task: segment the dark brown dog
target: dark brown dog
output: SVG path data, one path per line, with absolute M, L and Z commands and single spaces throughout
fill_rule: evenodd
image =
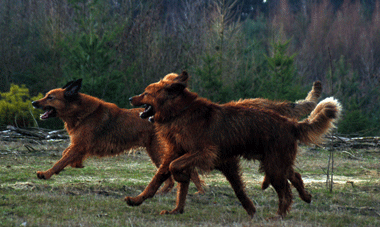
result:
M 152 180 L 145 190 L 138 197 L 125 197 L 125 201 L 132 206 L 140 205 L 146 199 L 152 197 L 163 182 L 172 175 L 179 184 L 179 190 L 177 190 L 177 207 L 171 211 L 162 211 L 161 214 L 174 214 L 183 212 L 190 179 L 190 173 L 196 168 L 204 172 L 208 172 L 214 169 L 220 170 L 227 178 L 247 213 L 252 217 L 255 213 L 255 207 L 245 192 L 239 164 L 240 157 L 250 160 L 257 159 L 261 162 L 261 168 L 276 191 L 279 199 L 279 207 L 277 213 L 280 217 L 284 217 L 289 210 L 292 202 L 292 195 L 288 179 L 294 184 L 303 185 L 302 179 L 296 175 L 293 167 L 297 152 L 298 141 L 307 144 L 320 142 L 324 134 L 334 127 L 334 122 L 340 116 L 341 106 L 337 100 L 330 98 L 320 102 L 308 118 L 300 122 L 284 117 L 272 111 L 261 108 L 245 108 L 233 102 L 228 104 L 220 105 L 200 97 L 187 89 L 188 73 L 184 72 L 173 80 L 162 80 L 147 87 L 143 93 L 130 99 L 133 105 L 148 105 L 141 116 L 146 117 L 154 116 L 158 137 L 164 147 L 164 154 L 162 163 Z
M 67 83 L 63 88 L 54 89 L 48 92 L 44 98 L 32 103 L 34 107 L 43 109 L 45 113 L 41 115 L 41 119 L 46 119 L 54 117 L 58 117 L 64 121 L 66 129 L 70 137 L 71 144 L 63 151 L 61 159 L 50 169 L 46 171 L 38 171 L 37 176 L 41 179 L 49 179 L 53 174 L 57 174 L 69 165 L 78 168 L 83 168 L 83 161 L 90 156 L 96 156 L 100 157 L 117 155 L 133 148 L 140 147 L 145 147 L 150 158 L 157 167 L 160 165 L 163 153 L 156 136 L 153 124 L 146 120 L 140 119 L 139 114 L 144 109 L 122 109 L 111 103 L 105 102 L 99 99 L 79 92 L 81 85 L 81 80 Z M 196 186 L 199 193 L 204 193 L 198 174 L 195 171 L 192 175 L 192 179 Z M 161 191 L 163 193 L 169 192 L 174 185 L 173 179 L 169 177 Z

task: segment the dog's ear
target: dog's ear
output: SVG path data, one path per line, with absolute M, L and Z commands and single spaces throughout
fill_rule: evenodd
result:
M 82 80 L 83 79 L 79 79 L 75 81 L 73 80 L 69 82 L 65 85 L 61 88 L 64 89 L 66 88 L 75 82 L 80 80 L 80 84 Z
M 173 83 L 169 85 L 168 86 L 166 89 L 169 94 L 178 94 L 182 92 L 186 87 L 186 84 L 184 83 Z
M 65 85 L 61 88 L 64 89 L 71 85 L 74 81 L 71 81 L 69 82 Z
M 189 76 L 187 72 L 187 71 L 184 70 L 180 75 L 173 80 L 175 82 L 179 82 L 184 83 L 186 84 L 188 80 Z
M 82 83 L 82 79 L 77 79 L 79 80 L 74 81 L 66 86 L 65 85 L 65 90 L 64 95 L 65 99 L 70 100 L 74 100 L 78 97 L 78 93 L 81 88 Z

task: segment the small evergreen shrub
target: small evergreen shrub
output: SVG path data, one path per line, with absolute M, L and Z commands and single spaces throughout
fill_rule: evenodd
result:
M 41 112 L 41 111 L 33 108 L 30 102 L 40 99 L 44 96 L 40 93 L 36 96 L 30 98 L 29 89 L 24 85 L 19 86 L 12 83 L 9 92 L 0 93 L 1 97 L 0 102 L 0 126 L 12 125 L 18 127 L 27 127 L 36 126 L 37 123 L 36 120 Z

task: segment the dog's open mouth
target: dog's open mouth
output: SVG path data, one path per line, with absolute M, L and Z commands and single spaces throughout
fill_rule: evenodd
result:
M 40 119 L 43 120 L 54 117 L 56 117 L 56 115 L 57 113 L 55 108 L 50 106 L 48 106 L 42 109 L 46 112 L 40 115 Z
M 152 106 L 148 104 L 146 104 L 145 107 L 144 111 L 140 113 L 140 117 L 143 119 L 149 118 L 150 121 L 152 117 L 152 120 L 155 113 L 153 106 Z

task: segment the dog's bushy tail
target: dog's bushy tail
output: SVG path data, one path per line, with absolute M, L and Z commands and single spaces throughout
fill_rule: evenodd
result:
M 323 135 L 324 135 L 334 128 L 336 122 L 339 118 L 342 111 L 342 107 L 338 100 L 334 99 L 332 96 L 321 101 L 315 108 L 311 113 L 308 118 L 300 122 L 297 126 L 297 136 L 300 142 L 307 144 L 313 143 L 317 144 L 323 141 Z
M 321 95 L 322 91 L 322 83 L 319 81 L 315 81 L 313 84 L 313 86 L 311 92 L 310 90 L 305 100 L 308 101 L 312 102 L 317 103 Z
M 297 100 L 293 109 L 294 114 L 292 115 L 298 118 L 299 118 L 308 114 L 314 110 L 317 104 L 322 92 L 322 85 L 320 81 L 314 81 L 313 86 L 311 92 L 310 90 L 307 96 L 304 100 Z

